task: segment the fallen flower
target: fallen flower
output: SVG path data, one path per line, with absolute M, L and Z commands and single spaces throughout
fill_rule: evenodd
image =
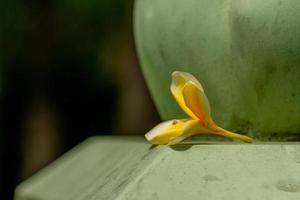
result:
M 215 134 L 224 136 L 229 138 L 241 140 L 245 142 L 251 142 L 254 140 L 252 138 L 244 135 L 242 135 L 228 131 L 216 125 L 211 116 L 209 102 L 205 94 L 202 86 L 198 80 L 192 75 L 188 73 L 176 71 L 172 73 L 172 81 L 170 89 L 174 97 L 179 105 L 182 109 L 190 118 L 186 119 L 176 119 L 163 122 L 159 124 L 149 131 L 145 136 L 148 141 L 153 144 L 166 144 L 171 145 L 176 144 L 189 137 L 193 135 L 204 134 Z

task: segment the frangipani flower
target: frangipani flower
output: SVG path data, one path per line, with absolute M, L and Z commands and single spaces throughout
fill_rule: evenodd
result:
M 211 117 L 210 108 L 209 102 L 205 94 L 202 86 L 198 80 L 192 75 L 188 73 L 176 71 L 172 73 L 172 81 L 170 89 L 175 99 L 184 112 L 190 117 L 186 119 L 176 119 L 163 122 L 159 124 L 149 131 L 145 136 L 148 141 L 153 144 L 165 144 L 172 145 L 180 142 L 190 136 L 200 134 L 215 134 L 224 136 L 230 138 L 234 139 L 238 139 L 247 142 L 252 142 L 252 138 L 242 135 L 228 131 L 217 126 Z

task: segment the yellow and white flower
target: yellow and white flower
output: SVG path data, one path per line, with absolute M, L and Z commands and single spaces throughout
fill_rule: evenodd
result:
M 247 136 L 231 132 L 221 128 L 216 125 L 211 116 L 210 107 L 209 102 L 205 94 L 202 86 L 198 80 L 192 75 L 188 73 L 176 71 L 172 73 L 172 81 L 170 89 L 174 97 L 179 105 L 182 109 L 190 118 L 184 119 L 178 119 L 166 121 L 159 124 L 149 131 L 145 136 L 148 141 L 153 144 L 165 144 L 172 145 L 180 142 L 190 136 L 200 134 L 215 134 L 220 135 L 234 139 L 238 139 L 247 142 L 251 142 L 254 140 Z

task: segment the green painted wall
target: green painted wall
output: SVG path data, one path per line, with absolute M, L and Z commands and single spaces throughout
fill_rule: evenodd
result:
M 217 123 L 225 128 L 239 132 L 249 133 L 267 140 L 269 136 L 280 139 L 281 135 L 285 135 L 285 139 L 299 139 L 300 127 L 300 9 L 300 2 L 292 0 L 281 1 L 277 0 L 253 1 L 239 0 L 137 0 L 135 6 L 135 36 L 140 62 L 149 87 L 153 97 L 163 119 L 177 118 L 185 116 L 179 109 L 169 91 L 171 73 L 175 70 L 187 71 L 195 75 L 201 82 L 210 101 L 212 109 L 212 114 Z

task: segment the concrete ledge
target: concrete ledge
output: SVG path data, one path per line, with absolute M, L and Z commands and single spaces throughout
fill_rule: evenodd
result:
M 242 199 L 253 200 L 262 199 L 266 200 L 287 199 L 300 199 L 300 143 L 259 143 L 249 144 L 229 142 L 203 143 L 194 145 L 186 144 L 178 145 L 171 148 L 166 146 L 151 147 L 142 137 L 94 137 L 87 140 L 35 175 L 21 184 L 15 190 L 15 200 L 47 200 L 62 199 L 66 200 L 93 199 L 117 199 L 121 200 L 168 199 L 199 199 L 206 200 L 219 199 L 238 200 Z

